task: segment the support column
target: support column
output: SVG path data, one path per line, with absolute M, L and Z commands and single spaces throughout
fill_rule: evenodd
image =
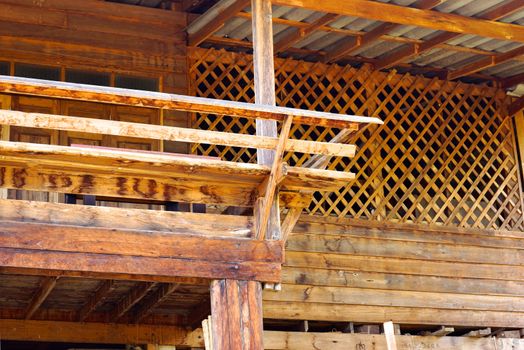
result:
M 260 282 L 252 281 L 226 280 L 214 280 L 211 285 L 211 328 L 210 341 L 213 350 L 260 350 L 264 349 L 263 342 L 262 287 Z M 273 50 L 272 9 L 270 0 L 251 0 L 252 18 L 255 103 L 266 105 L 276 106 Z M 281 239 L 280 220 L 278 201 L 278 194 L 272 202 L 266 234 L 266 239 Z M 256 120 L 256 135 L 277 137 L 277 121 L 265 120 Z M 257 149 L 257 162 L 271 167 L 275 156 L 275 151 Z M 259 217 L 259 212 L 263 206 L 262 200 L 258 200 L 255 209 L 255 217 Z M 257 238 L 261 238 L 256 231 Z
M 214 280 L 211 285 L 211 325 L 213 350 L 259 350 L 263 349 L 262 291 L 260 282 L 250 281 L 226 280 Z

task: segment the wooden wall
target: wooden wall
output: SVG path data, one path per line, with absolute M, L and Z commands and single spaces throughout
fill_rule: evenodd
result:
M 524 248 L 524 234 L 520 232 L 444 228 L 436 226 L 408 224 L 389 224 L 357 220 L 318 218 L 304 216 L 287 243 L 286 262 L 283 271 L 283 283 L 281 292 L 264 291 L 264 317 L 271 319 L 342 321 L 381 323 L 389 320 L 402 324 L 420 324 L 491 327 L 524 327 L 524 270 L 522 265 Z
M 277 105 L 341 113 L 377 116 L 385 122 L 383 126 L 370 126 L 357 133 L 350 142 L 356 144 L 358 151 L 353 159 L 338 157 L 332 158 L 329 168 L 356 172 L 358 181 L 336 193 L 316 194 L 308 210 L 311 215 L 346 217 L 375 221 L 406 222 L 461 227 L 524 230 L 522 196 L 514 130 L 511 118 L 505 116 L 504 112 L 510 100 L 503 91 L 492 87 L 432 79 L 406 74 L 386 73 L 373 70 L 366 66 L 357 68 L 279 58 L 276 62 Z M 251 56 L 235 54 L 223 51 L 197 49 L 190 52 L 191 92 L 199 96 L 245 101 L 253 101 L 252 70 Z M 254 133 L 254 123 L 250 120 L 209 115 L 197 115 L 194 119 L 194 127 L 239 132 Z M 226 159 L 248 162 L 256 160 L 254 150 L 194 144 L 193 153 L 220 156 Z M 294 125 L 291 132 L 295 138 L 329 140 L 339 131 L 332 129 Z M 284 159 L 291 164 L 303 164 L 310 155 L 288 153 Z

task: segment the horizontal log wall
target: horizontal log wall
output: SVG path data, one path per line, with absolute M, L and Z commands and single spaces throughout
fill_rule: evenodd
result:
M 398 222 L 410 222 L 462 227 L 519 230 L 524 229 L 522 204 L 517 157 L 515 151 L 515 137 L 511 119 L 503 116 L 509 100 L 501 89 L 401 74 L 374 71 L 365 66 L 360 69 L 280 58 L 276 61 L 277 105 L 341 113 L 367 115 L 381 118 L 385 125 L 368 127 L 355 134 L 350 143 L 358 145 L 357 155 L 351 159 L 340 157 L 332 158 L 329 168 L 354 172 L 360 181 L 331 194 L 316 194 L 308 210 L 309 214 Z M 200 96 L 253 102 L 252 68 L 251 56 L 213 50 L 195 49 L 190 52 L 190 82 L 193 93 Z M 254 133 L 254 122 L 243 119 L 200 114 L 194 117 L 194 125 L 199 128 L 249 133 Z M 255 161 L 255 150 L 197 144 L 193 148 L 194 153 L 247 162 Z M 331 140 L 339 130 L 295 125 L 290 133 L 299 139 Z M 289 153 L 284 159 L 292 164 L 303 164 L 310 155 Z
M 511 232 L 448 228 L 411 224 L 392 224 L 388 225 L 360 220 L 334 219 L 305 217 L 297 225 L 287 244 L 286 262 L 282 272 L 283 283 L 281 292 L 265 291 L 264 296 L 264 317 L 274 319 L 345 321 L 380 323 L 390 320 L 400 324 L 420 324 L 491 327 L 524 327 L 524 269 L 522 265 L 524 254 L 524 235 L 519 232 Z

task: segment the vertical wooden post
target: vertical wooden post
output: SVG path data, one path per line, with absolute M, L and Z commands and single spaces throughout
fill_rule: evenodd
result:
M 217 280 L 212 282 L 211 287 L 211 325 L 213 350 L 263 350 L 263 345 L 262 294 L 261 283 L 253 281 L 223 280 Z
M 262 288 L 261 283 L 253 281 L 221 280 L 214 280 L 211 285 L 211 333 L 208 341 L 212 342 L 212 350 L 263 350 Z M 276 106 L 273 50 L 272 9 L 270 0 L 251 0 L 252 17 L 255 103 Z M 272 202 L 267 229 L 266 238 L 271 239 L 281 239 L 280 220 L 277 194 Z M 277 137 L 277 126 L 276 121 L 256 120 L 256 135 Z M 257 154 L 257 163 L 272 167 L 275 151 L 258 149 Z M 258 200 L 255 209 L 255 217 L 260 217 L 261 203 L 264 201 Z
M 10 137 L 10 127 L 7 125 L 0 125 L 0 140 L 5 141 L 9 141 Z M 0 109 L 11 109 L 11 97 L 8 95 L 0 95 Z M 6 199 L 8 196 L 8 190 L 6 189 L 0 189 L 0 199 Z
M 276 101 L 273 50 L 272 10 L 271 1 L 265 0 L 251 0 L 252 16 L 253 48 L 254 81 L 255 99 L 255 103 L 265 105 L 276 105 Z M 267 233 L 266 237 L 269 239 L 281 239 L 280 218 L 280 212 L 278 204 L 278 196 L 275 196 L 272 204 L 270 217 L 267 228 Z M 256 120 L 256 134 L 266 136 L 277 137 L 277 125 L 276 121 L 266 120 Z M 272 166 L 274 159 L 274 151 L 257 149 L 257 160 L 258 164 Z M 255 210 L 260 209 L 256 206 Z

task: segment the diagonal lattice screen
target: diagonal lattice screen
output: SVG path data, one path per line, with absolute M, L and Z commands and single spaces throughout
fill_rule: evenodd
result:
M 524 229 L 518 166 L 513 125 L 510 118 L 504 118 L 498 111 L 508 103 L 503 93 L 492 88 L 391 73 L 373 71 L 366 67 L 356 68 L 279 59 L 276 63 L 277 104 L 290 107 L 353 114 L 379 116 L 385 125 L 368 127 L 355 134 L 350 142 L 358 146 L 357 155 L 352 159 L 341 157 L 332 158 L 329 168 L 356 172 L 358 181 L 332 194 L 316 194 L 308 210 L 311 215 L 330 215 L 365 219 L 438 224 L 467 227 L 520 230 Z M 239 55 L 223 51 L 198 49 L 192 52 L 190 72 L 192 88 L 195 95 L 220 99 L 254 102 L 252 66 L 249 55 Z M 193 127 L 240 133 L 255 133 L 254 122 L 247 119 L 198 114 L 193 117 Z M 193 153 L 220 157 L 224 159 L 245 162 L 255 162 L 256 150 L 197 144 L 192 147 Z M 303 125 L 293 125 L 292 134 L 295 138 L 315 140 L 330 140 L 339 130 Z M 286 161 L 291 164 L 303 164 L 310 155 L 286 154 Z

